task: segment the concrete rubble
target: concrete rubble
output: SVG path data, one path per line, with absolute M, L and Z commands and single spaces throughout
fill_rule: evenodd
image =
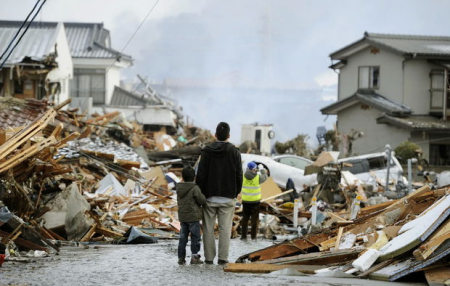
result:
M 37 110 L 22 126 L 2 126 L 0 133 L 0 243 L 7 246 L 6 261 L 20 261 L 55 254 L 65 245 L 85 245 L 104 243 L 157 243 L 159 239 L 177 239 L 180 228 L 177 218 L 176 183 L 180 181 L 182 168 L 197 162 L 202 147 L 215 139 L 208 131 L 178 122 L 178 132 L 169 135 L 163 131 L 145 131 L 138 122 L 129 122 L 118 111 L 87 118 L 77 110 L 62 110 L 67 103 L 53 107 L 44 102 L 14 100 L 0 102 L 1 116 L 13 117 L 17 110 Z M 270 177 L 262 186 L 262 200 L 260 209 L 259 238 L 274 240 L 274 245 L 243 255 L 234 263 L 229 263 L 223 270 L 229 272 L 268 273 L 283 275 L 314 275 L 328 277 L 365 278 L 395 281 L 418 272 L 448 279 L 450 232 L 450 192 L 448 171 L 437 175 L 435 183 L 428 180 L 411 183 L 411 189 L 399 181 L 385 182 L 373 175 L 370 181 L 363 182 L 344 169 L 346 162 L 338 162 L 335 152 L 324 152 L 305 170 L 305 175 L 315 174 L 316 183 L 291 189 L 281 188 Z M 240 222 L 243 207 L 237 203 L 231 236 L 235 239 L 241 235 Z

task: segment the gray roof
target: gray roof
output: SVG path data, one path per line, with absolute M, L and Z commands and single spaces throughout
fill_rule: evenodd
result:
M 358 90 L 355 94 L 351 96 L 336 102 L 321 109 L 322 114 L 336 114 L 338 112 L 359 102 L 366 104 L 370 106 L 378 109 L 389 114 L 401 116 L 409 115 L 412 112 L 410 108 L 404 105 L 395 102 L 371 90 Z
M 108 30 L 104 28 L 102 23 L 64 23 L 67 37 L 72 57 L 77 58 L 113 58 L 120 57 L 131 61 L 131 56 L 123 54 L 111 48 L 110 47 L 110 34 Z
M 392 116 L 387 114 L 384 114 L 377 118 L 377 123 L 384 123 L 413 131 L 430 131 L 443 132 L 450 133 L 450 121 L 443 121 L 435 117 L 427 115 L 415 115 L 401 118 Z
M 22 62 L 26 56 L 35 61 L 43 61 L 48 55 L 55 44 L 58 31 L 56 22 L 55 25 L 49 26 L 31 26 L 20 42 L 7 60 L 6 64 L 14 64 Z M 20 26 L 11 25 L 0 20 L 0 52 L 3 53 L 10 43 Z
M 364 47 L 368 45 L 389 50 L 403 54 L 413 55 L 417 56 L 434 57 L 440 58 L 450 57 L 450 37 L 438 36 L 401 35 L 389 34 L 384 34 L 370 33 L 366 32 L 363 38 L 336 51 L 329 55 L 333 59 L 344 59 L 349 56 L 345 52 L 355 49 L 355 52 L 358 51 L 357 47 L 360 46 Z
M 365 36 L 368 40 L 374 43 L 378 44 L 382 46 L 388 47 L 401 53 L 414 54 L 419 54 L 443 56 L 450 56 L 450 37 L 430 36 L 401 35 L 384 34 L 366 33 Z
M 133 106 L 123 107 L 111 106 L 107 106 L 104 108 L 122 112 L 127 119 L 131 121 L 136 121 L 144 125 L 157 125 L 177 127 L 176 126 L 177 115 L 168 107 L 159 105 L 160 106 L 149 106 L 143 107 Z
M 65 22 L 64 25 L 67 39 L 72 58 L 116 58 L 123 59 L 128 61 L 132 60 L 131 56 L 119 52 L 111 48 L 110 41 L 110 32 L 103 27 L 103 23 L 87 23 Z M 33 22 L 30 26 L 30 28 L 22 40 L 23 42 L 31 29 L 53 29 L 57 26 L 58 22 Z M 22 23 L 21 21 L 0 21 L 0 27 L 7 27 L 15 31 L 19 28 Z M 32 41 L 28 41 L 29 45 L 35 43 Z
M 143 106 L 149 103 L 147 101 L 143 96 L 124 89 L 118 86 L 115 86 L 114 89 L 110 105 L 113 106 Z

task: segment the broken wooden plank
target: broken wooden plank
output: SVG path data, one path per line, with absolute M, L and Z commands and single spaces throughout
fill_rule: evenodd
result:
M 238 262 L 248 259 L 251 261 L 263 261 L 296 254 L 300 253 L 304 253 L 310 248 L 316 247 L 319 248 L 319 244 L 327 240 L 331 237 L 336 235 L 336 230 L 331 230 L 333 231 L 310 234 L 306 236 L 294 239 L 287 242 L 283 242 L 279 244 L 267 247 L 242 256 L 238 258 Z
M 377 264 L 373 266 L 367 270 L 357 276 L 360 278 L 362 278 L 367 276 L 374 272 L 387 266 L 393 263 L 393 261 L 394 260 L 390 259 Z
M 179 232 L 180 231 L 175 228 L 167 224 L 161 222 L 155 219 L 151 218 L 149 218 L 149 220 L 161 226 L 167 227 L 166 228 L 176 232 L 179 233 Z
M 341 250 L 327 251 L 303 254 L 280 258 L 275 259 L 267 260 L 263 262 L 254 262 L 256 263 L 279 264 L 302 265 L 343 265 L 357 258 L 362 249 L 343 249 Z
M 340 227 L 338 231 L 338 234 L 336 238 L 335 245 L 335 250 L 338 250 L 340 245 L 340 240 L 341 240 L 344 228 L 342 227 Z
M 56 115 L 56 111 L 52 109 L 47 110 L 42 116 L 38 118 L 29 126 L 21 131 L 17 133 L 2 145 L 0 147 L 0 160 L 4 159 L 8 155 L 40 131 L 43 130 L 50 120 L 52 120 Z
M 68 104 L 71 103 L 72 99 L 70 98 L 68 99 L 67 99 L 58 105 L 53 108 L 57 111 L 61 109 Z
M 8 236 L 4 237 L 1 241 L 4 245 L 7 245 L 10 241 L 16 234 L 17 233 L 23 233 L 19 230 L 22 228 L 23 224 L 24 223 L 20 223 Z
M 446 265 L 448 266 L 443 266 L 427 270 L 424 271 L 425 275 L 427 281 L 429 286 L 435 286 L 448 285 L 450 282 L 450 266 Z
M 97 227 L 95 231 L 95 232 L 108 237 L 123 237 L 123 234 L 107 229 L 103 227 Z
M 125 160 L 119 159 L 117 159 L 116 158 L 115 163 L 128 170 L 130 170 L 134 167 L 135 168 L 140 169 L 141 163 L 136 161 Z
M 14 167 L 22 162 L 27 159 L 33 156 L 44 149 L 56 143 L 56 139 L 52 136 L 50 136 L 50 137 L 39 142 L 28 148 L 21 151 L 17 154 L 5 161 L 0 164 L 0 173 L 2 173 Z
M 60 249 L 54 244 L 38 232 L 33 228 L 28 225 L 24 225 L 27 230 L 28 231 L 32 233 L 38 238 L 42 240 L 45 244 L 51 247 L 58 252 L 59 252 Z
M 288 190 L 284 192 L 268 197 L 262 200 L 261 201 L 261 202 L 265 202 L 276 198 L 286 194 L 288 194 L 294 191 L 295 190 L 291 189 L 289 190 Z
M 18 245 L 26 248 L 31 250 L 35 250 L 48 251 L 47 248 L 44 247 L 36 244 L 28 240 L 19 237 L 17 238 L 16 238 L 14 242 Z M 4 231 L 0 230 L 0 237 L 8 237 L 10 234 Z
M 64 241 L 66 241 L 66 239 L 62 237 L 55 232 L 51 230 L 44 227 L 41 228 L 43 229 L 47 232 L 53 237 L 57 240 Z
M 333 247 L 335 247 L 337 236 L 334 236 L 334 237 L 321 243 L 320 244 L 319 250 L 322 251 L 326 251 Z
M 82 238 L 80 241 L 83 242 L 87 241 L 94 235 L 96 231 L 97 225 L 95 222 L 94 224 L 92 224 L 90 228 L 87 232 Z
M 434 204 L 417 218 L 403 225 L 400 230 L 400 234 L 389 242 L 384 247 L 380 249 L 380 255 L 379 259 L 380 261 L 392 258 L 402 254 L 414 248 L 429 237 L 440 225 L 444 221 L 445 221 L 450 214 L 450 197 L 447 196 L 442 198 Z
M 439 229 L 431 236 L 418 248 L 413 252 L 414 255 L 418 261 L 425 260 L 443 243 L 448 239 L 450 239 L 450 220 L 446 220 L 448 221 L 441 225 Z
M 315 270 L 321 269 L 327 267 L 322 265 L 280 265 L 270 264 L 238 263 L 229 263 L 224 267 L 224 272 L 243 273 L 253 273 L 257 274 L 264 273 L 269 273 L 283 269 L 290 268 L 302 273 L 309 274 L 315 274 Z

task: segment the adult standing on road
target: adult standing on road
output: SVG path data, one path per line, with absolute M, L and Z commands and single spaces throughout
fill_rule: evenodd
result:
M 218 264 L 221 265 L 228 263 L 229 246 L 231 235 L 232 221 L 236 202 L 236 198 L 241 191 L 243 180 L 243 175 L 240 150 L 228 141 L 230 137 L 230 128 L 227 122 L 220 122 L 217 126 L 215 135 L 216 142 L 209 144 L 202 150 L 201 157 L 198 167 L 196 182 L 201 189 L 207 200 L 203 210 L 203 237 L 205 260 L 205 264 L 213 264 L 213 261 L 216 256 L 216 249 L 214 231 L 215 222 L 217 217 L 219 229 Z
M 259 212 L 261 197 L 261 185 L 267 178 L 267 173 L 263 166 L 259 164 L 259 173 L 256 163 L 252 161 L 248 163 L 246 171 L 244 175 L 243 182 L 242 194 L 243 216 L 241 222 L 242 230 L 241 239 L 246 241 L 247 237 L 248 227 L 248 222 L 251 217 L 251 239 L 256 241 L 257 237 L 259 216 Z

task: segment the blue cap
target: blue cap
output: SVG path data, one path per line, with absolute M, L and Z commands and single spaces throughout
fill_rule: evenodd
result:
M 249 162 L 247 165 L 248 169 L 252 170 L 256 168 L 257 167 L 256 163 L 252 161 L 253 162 Z

